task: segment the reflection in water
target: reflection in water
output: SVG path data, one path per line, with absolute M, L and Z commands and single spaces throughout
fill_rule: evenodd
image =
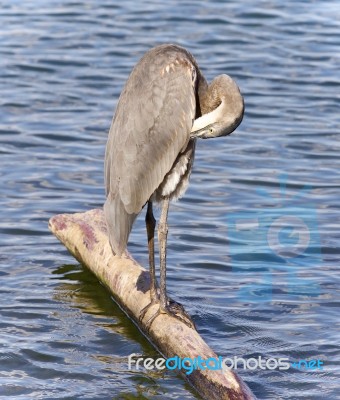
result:
M 108 292 L 87 269 L 74 265 L 63 265 L 53 272 L 58 283 L 54 290 L 53 298 L 62 305 L 56 315 L 62 323 L 60 327 L 63 333 L 64 340 L 54 343 L 60 355 L 59 359 L 67 360 L 67 364 L 72 365 L 76 364 L 79 369 L 79 376 L 78 380 L 82 380 L 81 374 L 85 373 L 88 379 L 92 372 L 91 380 L 95 379 L 96 371 L 101 371 L 105 380 L 109 385 L 87 388 L 95 395 L 101 396 L 103 392 L 116 393 L 118 389 L 122 398 L 147 398 L 161 394 L 172 393 L 172 385 L 188 386 L 173 374 L 155 370 L 149 371 L 128 370 L 128 356 L 133 353 L 139 354 L 146 357 L 158 357 L 160 356 L 113 300 Z M 79 355 L 72 350 L 67 344 L 67 337 L 77 341 L 83 347 L 89 349 L 84 359 L 79 360 Z M 125 381 L 118 385 L 117 378 L 122 375 L 126 376 Z M 156 383 L 161 379 L 164 383 L 162 387 Z

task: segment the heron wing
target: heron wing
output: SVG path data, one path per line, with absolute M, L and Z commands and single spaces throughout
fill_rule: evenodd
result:
M 159 186 L 181 152 L 185 150 L 189 140 L 191 128 L 195 117 L 196 105 L 195 89 L 196 79 L 196 67 L 186 52 L 179 52 L 175 46 L 167 46 L 167 54 L 156 54 L 157 48 L 152 50 L 143 57 L 133 70 L 120 97 L 115 116 L 110 129 L 105 160 L 105 173 L 107 200 L 104 208 L 110 231 L 111 244 L 116 252 L 120 253 L 124 250 L 134 220 L 150 197 Z

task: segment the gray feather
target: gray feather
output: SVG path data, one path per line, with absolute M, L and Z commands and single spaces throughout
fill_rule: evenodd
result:
M 177 46 L 165 45 L 153 49 L 146 54 L 134 68 L 122 92 L 110 130 L 106 149 L 105 162 L 105 175 L 107 199 L 104 208 L 110 236 L 110 242 L 114 251 L 119 255 L 124 251 L 133 222 L 145 204 L 163 181 L 165 176 L 171 169 L 179 154 L 185 150 L 189 141 L 191 128 L 196 114 L 196 102 L 195 91 L 196 77 L 199 72 L 195 61 L 187 51 Z

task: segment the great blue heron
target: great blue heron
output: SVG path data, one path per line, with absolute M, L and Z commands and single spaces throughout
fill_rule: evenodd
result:
M 178 308 L 175 312 L 169 304 L 166 292 L 166 245 L 168 229 L 167 224 L 169 201 L 183 195 L 187 187 L 194 159 L 196 138 L 213 138 L 227 135 L 234 131 L 242 121 L 244 110 L 244 102 L 238 87 L 228 75 L 219 75 L 209 85 L 203 76 L 193 56 L 185 49 L 176 45 L 165 44 L 156 47 L 147 52 L 133 69 L 120 96 L 110 130 L 106 148 L 105 161 L 106 200 L 104 210 L 112 249 L 119 257 L 124 252 L 133 223 L 143 207 L 147 204 L 146 223 L 149 255 L 151 304 L 159 303 L 159 312 L 165 312 L 187 322 L 188 318 L 178 315 Z M 154 234 L 156 221 L 153 215 L 152 202 L 162 202 L 158 231 L 160 259 L 160 287 L 158 295 L 155 273 L 154 250 Z

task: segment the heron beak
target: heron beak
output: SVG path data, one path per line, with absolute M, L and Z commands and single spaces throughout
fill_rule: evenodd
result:
M 216 137 L 209 131 L 211 130 L 207 128 L 203 128 L 196 131 L 192 132 L 191 131 L 190 138 L 197 138 L 206 139 Z

